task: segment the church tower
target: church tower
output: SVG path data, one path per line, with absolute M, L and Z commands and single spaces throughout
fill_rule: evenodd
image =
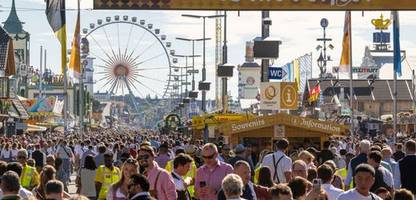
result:
M 25 23 L 20 21 L 16 11 L 15 0 L 12 0 L 12 4 L 10 13 L 7 19 L 3 24 L 4 24 L 3 28 L 8 32 L 9 36 L 13 39 L 13 43 L 15 51 L 16 71 L 16 77 L 18 84 L 18 89 L 19 87 L 18 94 L 26 97 L 27 79 L 27 73 L 30 66 L 30 34 L 23 29 L 23 24 Z

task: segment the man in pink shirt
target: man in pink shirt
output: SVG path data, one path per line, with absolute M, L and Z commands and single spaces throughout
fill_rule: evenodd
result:
M 165 169 L 160 168 L 156 162 L 154 161 L 155 157 L 154 149 L 149 145 L 145 145 L 140 147 L 138 154 L 139 165 L 145 169 L 144 173 L 148 180 L 150 184 L 150 194 L 155 198 L 159 200 L 176 200 L 177 196 L 176 189 L 173 178 L 169 174 Z
M 222 181 L 225 176 L 233 172 L 233 167 L 226 163 L 222 162 L 218 160 L 218 151 L 216 145 L 211 143 L 206 143 L 203 147 L 201 154 L 203 158 L 204 165 L 199 168 L 196 173 L 195 181 L 195 185 L 196 195 L 199 200 L 210 200 L 217 199 L 217 194 L 220 190 Z

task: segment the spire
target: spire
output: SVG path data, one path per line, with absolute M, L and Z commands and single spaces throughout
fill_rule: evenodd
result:
M 10 13 L 7 19 L 4 23 L 4 28 L 8 33 L 13 34 L 24 33 L 22 25 L 24 23 L 20 21 L 17 15 L 15 4 L 15 0 L 12 0 L 12 5 Z

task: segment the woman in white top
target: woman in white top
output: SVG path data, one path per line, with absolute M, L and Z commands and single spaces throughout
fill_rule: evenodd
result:
M 10 144 L 8 143 L 7 142 L 1 152 L 0 159 L 1 157 L 1 160 L 8 162 L 10 162 L 12 157 L 12 153 L 10 148 Z
M 89 198 L 90 199 L 96 199 L 95 178 L 96 171 L 97 167 L 95 163 L 94 157 L 91 155 L 86 155 L 84 165 L 80 170 L 76 180 L 77 187 L 80 192 L 80 194 L 85 196 Z
M 17 143 L 13 143 L 12 145 L 11 152 L 12 157 L 11 155 L 11 157 L 12 161 L 16 161 L 17 154 L 19 150 L 17 146 Z
M 130 176 L 133 174 L 138 173 L 138 166 L 139 168 L 137 161 L 131 158 L 130 158 L 126 160 L 122 166 L 122 172 L 121 179 L 116 183 L 111 186 L 108 191 L 106 199 L 109 200 L 128 200 L 128 187 Z

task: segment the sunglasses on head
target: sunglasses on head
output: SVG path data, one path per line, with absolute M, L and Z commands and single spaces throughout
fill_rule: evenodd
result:
M 215 155 L 215 153 L 209 156 L 203 156 L 205 155 L 201 156 L 205 159 L 213 159 Z
M 151 156 L 149 155 L 139 155 L 138 158 L 138 160 L 145 160 L 149 158 Z
M 132 164 L 136 164 L 137 161 L 131 158 L 128 158 L 125 162 L 125 163 Z

